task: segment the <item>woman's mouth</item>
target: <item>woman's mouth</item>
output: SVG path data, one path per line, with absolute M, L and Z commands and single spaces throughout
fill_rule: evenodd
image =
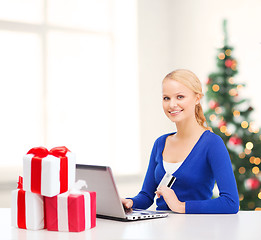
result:
M 173 111 L 169 111 L 169 112 L 171 116 L 175 116 L 181 113 L 183 110 L 175 110 Z

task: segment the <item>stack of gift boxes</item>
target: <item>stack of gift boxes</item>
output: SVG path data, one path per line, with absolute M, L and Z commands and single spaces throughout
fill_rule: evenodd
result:
M 96 226 L 96 193 L 79 190 L 85 183 L 79 180 L 75 185 L 75 155 L 65 147 L 58 147 L 54 148 L 49 151 L 43 147 L 32 148 L 23 158 L 23 178 L 19 176 L 18 189 L 12 192 L 12 201 L 11 212 L 12 226 L 24 229 L 37 230 L 46 228 L 51 231 L 59 231 L 80 232 L 92 228 Z

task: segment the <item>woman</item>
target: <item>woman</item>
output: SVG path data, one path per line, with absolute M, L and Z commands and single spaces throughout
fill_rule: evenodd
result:
M 153 204 L 155 195 L 158 197 L 156 201 L 157 206 L 157 210 L 170 210 L 180 213 L 237 213 L 239 209 L 239 197 L 230 159 L 228 152 L 222 140 L 219 136 L 208 130 L 207 125 L 200 102 L 203 95 L 200 81 L 195 74 L 187 70 L 182 69 L 171 72 L 167 75 L 162 82 L 163 108 L 166 115 L 170 120 L 176 124 L 177 132 L 166 134 L 158 138 L 155 142 L 153 147 L 147 172 L 144 181 L 142 189 L 138 195 L 129 199 L 122 199 L 123 205 L 127 208 L 134 208 L 147 209 Z M 177 178 L 175 182 L 171 188 L 164 186 L 157 187 L 167 171 Z M 216 180 L 220 193 L 218 198 L 212 200 L 212 191 Z

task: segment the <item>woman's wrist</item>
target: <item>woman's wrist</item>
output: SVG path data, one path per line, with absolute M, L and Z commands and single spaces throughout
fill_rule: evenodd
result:
M 185 202 L 181 202 L 178 200 L 179 201 L 175 201 L 167 202 L 167 204 L 172 211 L 178 213 L 185 213 Z
M 178 208 L 178 212 L 181 213 L 185 213 L 185 202 L 180 202 Z

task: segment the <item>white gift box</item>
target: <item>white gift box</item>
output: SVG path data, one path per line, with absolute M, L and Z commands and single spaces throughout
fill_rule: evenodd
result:
M 17 189 L 17 190 L 12 191 L 11 215 L 11 225 L 15 227 L 26 229 L 35 230 L 43 229 L 45 227 L 44 220 L 44 201 L 43 196 L 34 193 L 28 192 L 25 191 L 21 189 Z
M 65 192 L 74 184 L 75 180 L 75 155 L 69 151 L 66 147 L 60 147 L 54 148 L 49 151 L 46 148 L 41 147 L 32 149 L 23 157 L 23 164 L 24 190 L 36 193 L 45 196 L 52 197 L 58 194 Z

